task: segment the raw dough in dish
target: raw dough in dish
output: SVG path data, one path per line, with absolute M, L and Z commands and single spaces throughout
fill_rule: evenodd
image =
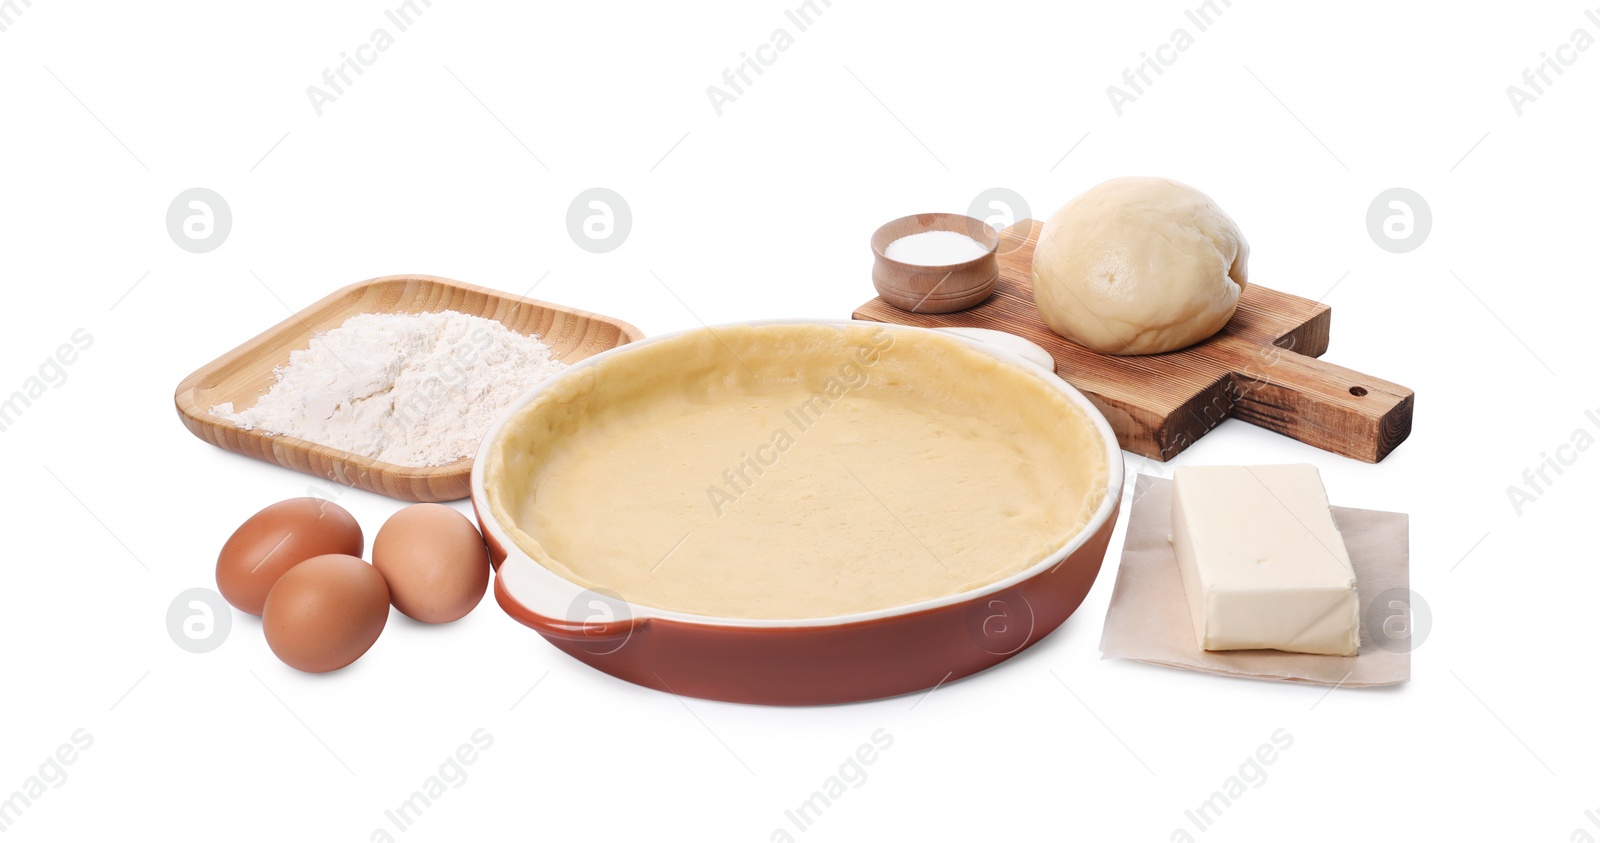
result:
M 958 594 L 1014 575 L 1044 560 L 1081 533 L 1101 502 L 1108 482 L 1104 443 L 1090 418 L 1042 376 L 936 334 L 862 326 L 780 325 L 707 329 L 638 347 L 560 377 L 506 423 L 487 454 L 485 485 L 490 507 L 513 541 L 538 563 L 582 587 L 611 589 L 631 603 L 720 618 L 803 619 L 867 612 Z
M 1190 346 L 1217 333 L 1233 315 L 1247 278 L 1248 245 L 1235 223 L 1208 196 L 1182 183 L 1164 178 L 1129 177 L 1110 180 L 1090 189 L 1059 210 L 1043 226 L 1033 258 L 1033 294 L 1041 315 L 1052 331 L 1098 352 L 1117 355 L 1162 353 Z

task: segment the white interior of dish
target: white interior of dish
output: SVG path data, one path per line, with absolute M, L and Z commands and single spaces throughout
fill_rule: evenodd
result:
M 982 352 L 1033 373 L 1083 411 L 1098 434 L 1105 453 L 1108 488 L 1086 526 L 1053 553 L 1021 571 L 978 588 L 938 598 L 875 610 L 820 618 L 778 619 L 721 617 L 688 613 L 608 599 L 612 613 L 637 619 L 653 617 L 693 623 L 743 627 L 796 627 L 837 625 L 905 614 L 969 601 L 1006 588 L 1051 568 L 1083 545 L 1106 522 L 1120 498 L 1123 475 L 1122 453 L 1106 420 L 1082 394 L 1049 371 L 999 345 L 967 335 L 956 335 L 958 340 Z M 494 508 L 488 505 L 484 484 L 489 448 L 503 433 L 507 423 L 552 383 L 640 345 L 668 340 L 689 332 L 677 332 L 640 341 L 590 358 L 560 373 L 517 402 L 492 426 L 474 463 L 472 490 L 493 539 L 509 553 L 498 574 L 507 594 L 537 615 L 570 622 L 589 619 L 592 592 L 535 561 L 520 549 L 512 534 L 493 514 Z M 768 325 L 822 325 L 844 327 L 855 323 L 842 320 L 796 320 L 764 320 L 744 324 L 758 327 Z M 926 329 L 872 324 L 874 328 L 913 332 Z M 601 614 L 592 620 L 612 620 Z

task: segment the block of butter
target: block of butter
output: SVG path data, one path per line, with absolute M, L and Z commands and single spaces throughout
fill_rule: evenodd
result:
M 1332 516 L 1319 473 L 1312 465 L 1274 465 L 1266 466 L 1182 466 L 1175 470 L 1172 504 L 1172 538 L 1198 642 L 1204 650 L 1270 649 L 1317 654 L 1356 655 L 1359 647 L 1360 618 L 1354 570 Z

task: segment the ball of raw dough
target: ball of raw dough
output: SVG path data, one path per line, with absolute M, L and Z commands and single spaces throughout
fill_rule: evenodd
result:
M 1048 327 L 1068 339 L 1099 352 L 1119 355 L 1160 353 L 1183 348 L 1212 336 L 1230 320 L 1246 282 L 1248 245 L 1234 222 L 1208 196 L 1182 183 L 1165 178 L 1127 177 L 1104 182 L 1079 196 L 1055 213 L 1043 226 L 1031 265 L 1035 303 Z

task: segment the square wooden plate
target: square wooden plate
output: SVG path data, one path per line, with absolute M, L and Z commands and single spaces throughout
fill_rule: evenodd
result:
M 307 348 L 313 334 L 337 327 L 357 313 L 415 313 L 451 310 L 495 320 L 520 333 L 540 336 L 558 360 L 571 363 L 644 337 L 638 329 L 622 320 L 514 296 L 444 278 L 422 275 L 398 275 L 374 279 L 341 289 L 197 370 L 178 385 L 174 400 L 182 422 L 195 436 L 218 447 L 339 483 L 407 501 L 424 502 L 455 500 L 470 495 L 471 456 L 446 465 L 420 468 L 396 465 L 289 436 L 244 429 L 211 413 L 210 408 L 231 401 L 237 410 L 251 407 L 275 382 L 274 369 L 287 363 L 292 350 Z

